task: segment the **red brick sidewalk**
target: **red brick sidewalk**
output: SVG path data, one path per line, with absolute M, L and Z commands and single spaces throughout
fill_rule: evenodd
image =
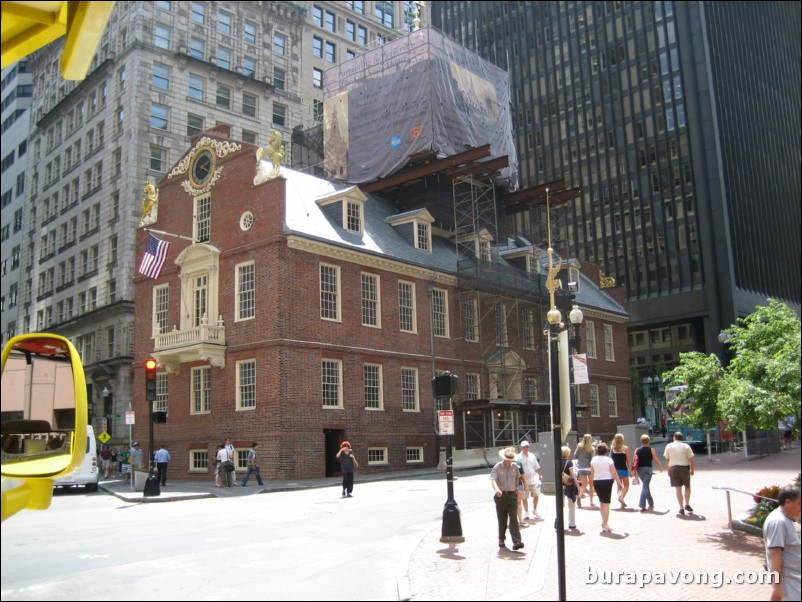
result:
M 747 571 L 763 573 L 763 542 L 759 537 L 731 531 L 727 526 L 726 493 L 713 487 L 729 487 L 753 493 L 765 485 L 790 483 L 798 474 L 802 463 L 798 448 L 772 456 L 748 460 L 739 454 L 714 455 L 712 461 L 705 456 L 697 456 L 696 473 L 692 483 L 693 515 L 679 517 L 674 490 L 669 485 L 667 473 L 655 475 L 651 484 L 657 510 L 651 514 L 636 511 L 640 487 L 632 487 L 627 497 L 628 509 L 611 511 L 612 534 L 601 535 L 598 508 L 577 509 L 578 534 L 565 534 L 567 600 L 766 600 L 770 587 L 759 584 L 718 583 L 739 578 Z M 558 594 L 554 497 L 545 495 L 538 508 L 546 518 L 523 529 L 526 555 L 498 550 L 492 537 L 469 537 L 455 548 L 439 542 L 439 530 L 426 536 L 411 556 L 408 569 L 409 596 L 414 600 L 557 600 Z M 655 580 L 658 571 L 670 580 L 670 571 L 683 571 L 677 584 L 663 584 L 587 583 L 591 570 L 593 578 L 624 570 L 645 571 Z M 464 533 L 494 533 L 496 524 L 491 500 L 462 512 L 462 524 Z M 741 515 L 754 504 L 749 495 L 732 493 L 733 518 Z M 708 584 L 684 582 L 698 573 L 708 578 Z

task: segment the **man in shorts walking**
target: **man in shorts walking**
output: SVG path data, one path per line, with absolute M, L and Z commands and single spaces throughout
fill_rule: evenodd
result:
M 691 478 L 694 473 L 695 463 L 694 454 L 690 446 L 683 442 L 683 434 L 678 431 L 674 434 L 672 443 L 667 445 L 664 452 L 664 456 L 669 473 L 671 486 L 675 488 L 677 500 L 680 508 L 679 514 L 684 516 L 686 512 L 694 512 L 689 504 L 691 492 Z M 683 503 L 683 487 L 684 489 L 684 506 Z

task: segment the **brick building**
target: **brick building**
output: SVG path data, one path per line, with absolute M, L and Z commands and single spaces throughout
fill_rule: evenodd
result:
M 280 177 L 256 183 L 270 167 L 268 160 L 257 161 L 258 147 L 231 139 L 227 125 L 194 136 L 191 147 L 159 183 L 158 209 L 137 232 L 137 259 L 141 259 L 151 233 L 171 244 L 165 265 L 156 279 L 136 276 L 135 390 L 143 390 L 145 358 L 153 356 L 159 363 L 157 411 L 167 412 L 167 422 L 154 424 L 156 446 L 165 443 L 172 454 L 173 475 L 207 478 L 216 445 L 229 435 L 240 452 L 240 466 L 253 440 L 261 443 L 262 470 L 268 479 L 332 475 L 337 469 L 333 459 L 342 439 L 350 440 L 364 470 L 396 470 L 436 464 L 435 405 L 431 390 L 432 375 L 447 370 L 460 376 L 460 390 L 453 399 L 458 423 L 476 428 L 479 414 L 492 437 L 455 437 L 456 447 L 500 444 L 546 428 L 549 422 L 546 346 L 542 332 L 546 307 L 544 254 L 522 239 L 496 242 L 487 231 L 454 233 L 448 194 L 410 195 L 404 203 L 282 167 Z M 590 362 L 591 385 L 580 385 L 580 399 L 586 401 L 595 386 L 593 432 L 615 432 L 615 424 L 631 422 L 625 311 L 621 305 L 573 266 L 563 272 L 580 286 L 575 298 L 586 314 L 581 343 L 583 351 L 591 332 L 596 349 Z M 475 238 L 477 256 L 470 279 L 458 265 L 455 239 Z M 148 410 L 143 396 L 135 396 L 135 439 L 146 440 Z M 514 427 L 497 429 L 493 409 L 504 415 Z M 479 404 L 470 421 L 460 404 Z

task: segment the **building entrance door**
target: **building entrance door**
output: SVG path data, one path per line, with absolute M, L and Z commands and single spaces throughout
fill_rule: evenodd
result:
M 339 461 L 336 459 L 336 455 L 340 448 L 341 443 L 345 440 L 345 431 L 342 429 L 324 429 L 325 449 L 325 455 L 326 477 L 341 476 Z

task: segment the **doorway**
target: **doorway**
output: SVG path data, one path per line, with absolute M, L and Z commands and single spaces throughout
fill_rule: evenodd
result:
M 341 444 L 346 438 L 344 429 L 324 429 L 325 449 L 325 457 L 326 477 L 341 476 L 340 465 L 339 461 L 336 459 L 336 455 L 340 448 Z

